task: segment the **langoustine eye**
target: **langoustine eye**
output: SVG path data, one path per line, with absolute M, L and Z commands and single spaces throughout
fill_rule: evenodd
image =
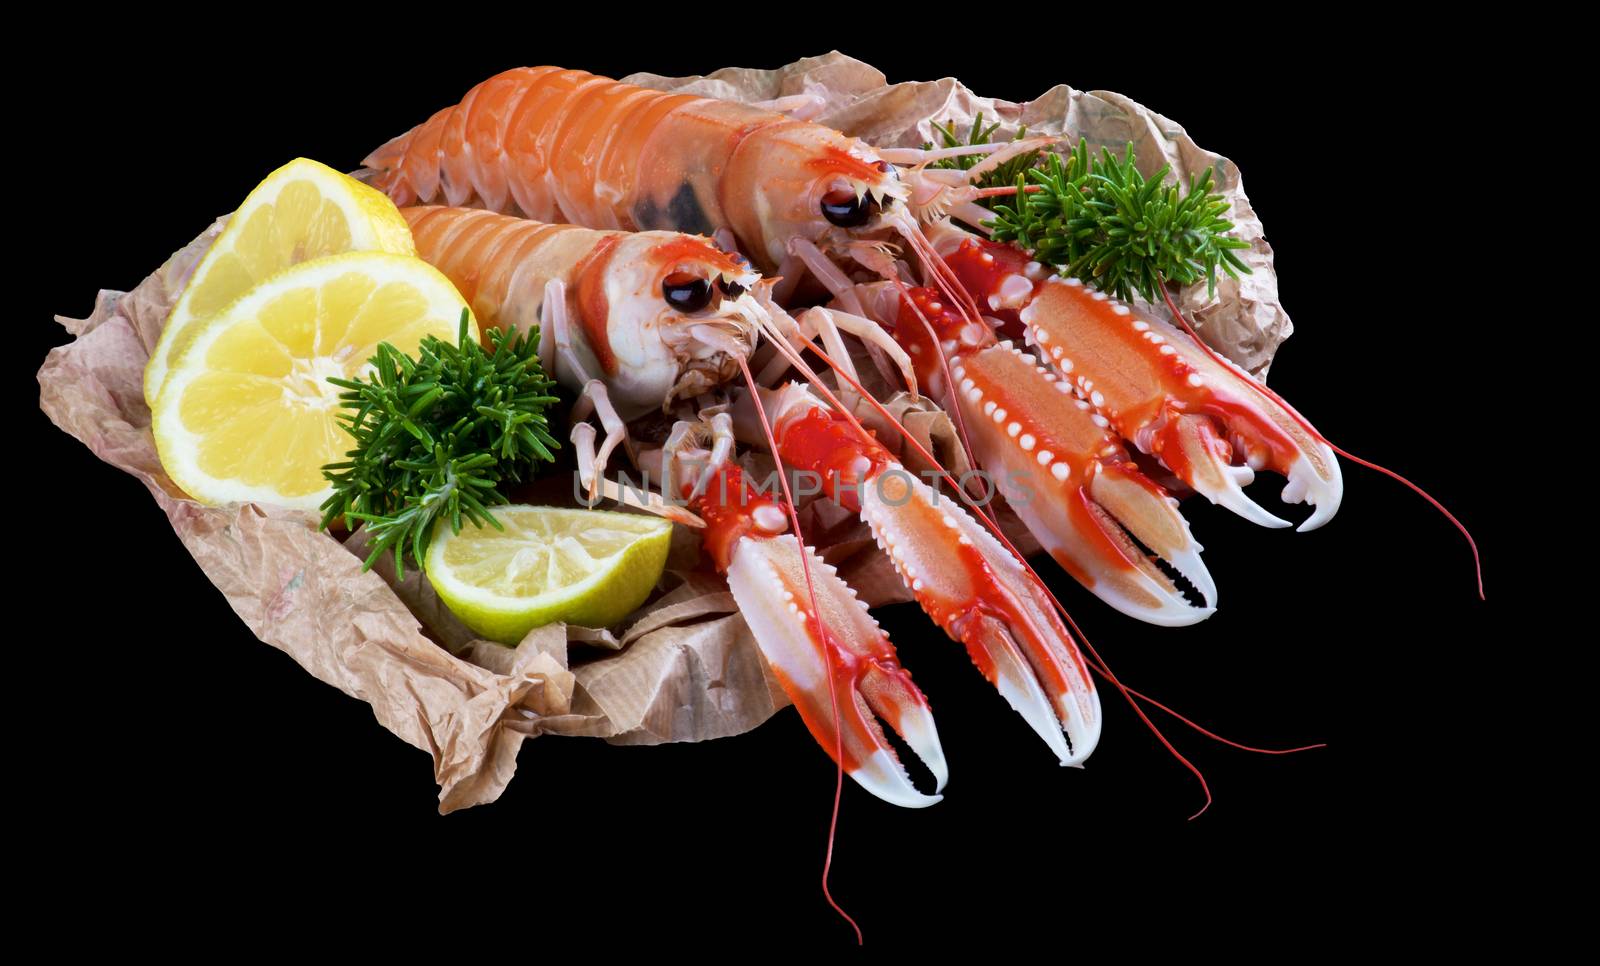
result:
M 711 283 L 706 279 L 683 273 L 672 273 L 664 279 L 662 287 L 664 298 L 669 307 L 682 312 L 697 312 L 708 306 L 711 300 Z
M 877 198 L 870 193 L 862 195 L 851 187 L 838 187 L 826 193 L 820 203 L 821 212 L 830 223 L 843 228 L 854 228 L 864 224 L 883 207 Z M 880 160 L 872 166 L 886 177 L 886 181 L 897 181 L 897 173 L 891 164 Z
M 858 227 L 865 224 L 876 210 L 878 206 L 876 201 L 867 196 L 859 196 L 851 189 L 837 189 L 824 194 L 820 206 L 823 216 L 831 223 L 838 227 L 849 228 Z

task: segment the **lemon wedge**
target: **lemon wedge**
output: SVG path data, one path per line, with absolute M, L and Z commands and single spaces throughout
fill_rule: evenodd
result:
M 336 417 L 341 411 L 339 388 L 326 381 L 331 377 L 353 379 L 362 373 L 381 341 L 413 356 L 426 335 L 455 343 L 465 302 L 445 276 L 418 258 L 392 254 L 350 253 L 304 262 L 273 276 L 197 327 L 190 344 L 170 371 L 153 412 L 153 432 L 162 464 L 175 483 L 196 500 L 210 504 L 250 501 L 314 510 L 333 492 L 321 468 L 344 457 L 354 441 Z M 476 324 L 469 321 L 470 337 L 477 339 Z
M 531 628 L 559 621 L 590 627 L 609 627 L 643 604 L 665 569 L 672 524 L 659 518 L 617 512 L 516 505 L 489 508 L 504 530 L 463 522 L 460 534 L 452 533 L 448 520 L 438 523 L 426 554 L 425 570 L 438 595 L 461 621 L 484 638 L 515 646 Z
M 410 255 L 416 252 L 408 225 L 395 206 L 382 193 L 315 161 L 299 158 L 275 170 L 251 192 L 203 258 L 176 303 L 146 367 L 143 394 L 153 410 L 169 370 L 193 340 L 197 324 L 211 318 L 259 282 L 296 263 L 328 255 L 357 251 L 376 251 Z

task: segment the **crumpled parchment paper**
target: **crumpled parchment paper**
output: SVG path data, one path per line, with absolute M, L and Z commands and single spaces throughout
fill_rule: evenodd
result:
M 514 772 L 522 740 L 544 732 L 601 737 L 621 743 L 697 740 L 747 732 L 788 702 L 768 680 L 765 666 L 722 581 L 696 573 L 663 596 L 620 637 L 586 628 L 552 626 L 535 630 L 515 649 L 476 639 L 438 600 L 427 581 L 414 571 L 398 583 L 387 560 L 362 574 L 366 539 L 360 531 L 344 540 L 318 530 L 314 514 L 255 504 L 208 508 L 188 498 L 167 478 L 157 458 L 142 390 L 142 369 L 181 288 L 223 224 L 220 220 L 129 293 L 102 292 L 89 319 L 58 319 L 77 339 L 52 351 L 38 373 L 42 410 L 104 460 L 143 481 L 185 546 L 255 635 L 289 654 L 311 674 L 370 704 L 382 726 L 433 756 L 442 812 L 497 799 Z
M 479 640 L 448 612 L 419 573 L 397 582 L 387 561 L 364 573 L 365 536 L 321 533 L 312 514 L 253 504 L 209 508 L 188 498 L 166 477 L 157 457 L 141 386 L 144 364 L 183 285 L 226 221 L 220 219 L 129 293 L 102 291 L 88 319 L 57 318 L 74 340 L 51 351 L 38 373 L 41 409 L 108 463 L 140 479 L 197 562 L 257 638 L 285 652 L 316 677 L 369 704 L 382 726 L 433 757 L 441 812 L 495 800 L 511 780 L 523 740 L 540 734 L 587 735 L 626 745 L 703 740 L 747 732 L 787 705 L 722 580 L 697 567 L 693 535 L 678 533 L 660 594 L 624 624 L 621 633 L 557 625 L 534 630 L 514 649 Z M 978 98 L 954 80 L 888 85 L 875 69 L 836 52 L 773 71 L 727 70 L 702 78 L 631 77 L 631 82 L 752 101 L 810 92 L 827 105 L 818 120 L 888 147 L 932 140 L 931 121 L 968 123 L 978 110 L 1012 128 L 1087 135 L 1093 144 L 1135 141 L 1143 164 L 1165 157 L 1181 175 L 1213 163 L 1257 272 L 1240 283 L 1224 282 L 1215 303 L 1184 293 L 1208 341 L 1259 374 L 1291 327 L 1277 300 L 1270 253 L 1232 164 L 1195 146 L 1177 125 L 1117 95 L 1058 87 L 1026 105 Z M 910 598 L 857 519 L 826 502 L 815 501 L 802 510 L 807 537 L 871 605 Z M 888 408 L 957 474 L 965 470 L 947 417 L 912 398 L 884 393 Z M 1026 553 L 1038 547 L 1004 508 L 998 519 Z M 922 465 L 909 449 L 900 455 L 913 472 Z M 869 425 L 880 418 L 862 403 L 857 412 Z

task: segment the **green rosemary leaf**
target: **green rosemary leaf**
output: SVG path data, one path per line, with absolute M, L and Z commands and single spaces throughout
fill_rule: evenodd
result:
M 559 444 L 546 431 L 545 407 L 559 401 L 537 358 L 538 332 L 513 336 L 491 329 L 488 351 L 470 337 L 467 312 L 463 309 L 456 345 L 430 336 L 421 343 L 414 360 L 387 343 L 381 344 L 370 361 L 372 372 L 364 381 L 330 380 L 343 389 L 340 423 L 356 442 L 345 461 L 326 465 L 322 473 L 333 485 L 334 493 L 323 505 L 323 529 L 340 519 L 365 525 L 372 542 L 365 569 L 390 552 L 402 577 L 408 557 L 421 567 L 437 521 L 445 518 L 458 533 L 463 515 L 476 525 L 501 525 L 485 507 L 510 502 L 501 487 L 528 478 L 538 463 L 551 461 Z
M 1014 242 L 1036 257 L 1127 301 L 1137 294 L 1152 302 L 1160 300 L 1159 288 L 1168 281 L 1187 286 L 1205 279 L 1209 293 L 1214 294 L 1218 269 L 1235 278 L 1252 271 L 1234 252 L 1250 248 L 1249 243 L 1227 235 L 1235 227 L 1225 216 L 1229 203 L 1214 191 L 1214 171 L 1209 168 L 1180 185 L 1176 180 L 1169 184 L 1170 166 L 1164 166 L 1148 180 L 1138 172 L 1133 144 L 1127 144 L 1120 159 L 1105 147 L 1092 159 L 1086 140 L 1062 155 L 1052 153 L 1012 178 L 1018 193 L 1012 198 L 991 206 L 996 218 L 987 224 L 996 240 Z

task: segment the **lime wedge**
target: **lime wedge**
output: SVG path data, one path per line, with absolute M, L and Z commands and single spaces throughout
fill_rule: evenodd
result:
M 560 621 L 595 628 L 614 625 L 644 602 L 664 571 L 672 524 L 654 517 L 605 511 L 512 505 L 491 508 L 504 530 L 464 523 L 460 534 L 452 533 L 447 521 L 440 520 L 426 555 L 425 570 L 436 592 L 456 616 L 484 638 L 515 646 L 531 628 Z

